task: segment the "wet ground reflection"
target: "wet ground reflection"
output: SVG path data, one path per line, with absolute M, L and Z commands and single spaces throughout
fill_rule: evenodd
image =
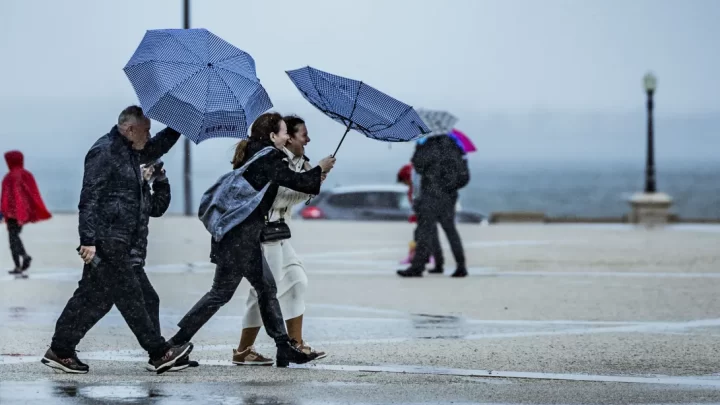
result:
M 108 404 L 135 404 L 172 405 L 176 404 L 267 405 L 314 405 L 345 404 L 365 404 L 378 402 L 367 402 L 367 398 L 357 389 L 375 385 L 363 383 L 307 383 L 302 385 L 310 390 L 319 389 L 318 394 L 335 389 L 350 389 L 346 396 L 339 391 L 329 394 L 329 398 L 321 400 L 300 400 L 295 398 L 298 394 L 291 383 L 276 384 L 272 387 L 258 387 L 251 383 L 192 383 L 188 384 L 128 383 L 114 385 L 40 381 L 34 382 L 14 382 L 0 382 L 0 403 L 7 405 L 20 403 L 25 404 L 80 404 L 85 405 Z M 453 401 L 459 405 L 471 405 L 476 403 Z M 262 388 L 268 394 L 257 394 L 257 388 Z M 439 402 L 421 401 L 425 405 L 432 405 Z M 408 402 L 404 405 L 416 404 L 419 402 Z M 391 401 L 402 405 L 404 401 Z M 251 388 L 255 388 L 255 392 L 248 392 Z
M 3 405 L 17 403 L 36 404 L 150 404 L 163 405 L 192 403 L 197 404 L 218 404 L 229 405 L 233 404 L 278 405 L 298 405 L 307 403 L 282 398 L 274 395 L 242 394 L 243 386 L 231 384 L 151 384 L 90 385 L 64 382 L 1 382 L 0 387 L 0 401 Z

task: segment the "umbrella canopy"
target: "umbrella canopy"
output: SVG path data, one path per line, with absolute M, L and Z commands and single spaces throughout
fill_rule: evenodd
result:
M 455 139 L 459 146 L 463 149 L 465 153 L 475 152 L 477 149 L 469 137 L 462 132 L 456 129 L 453 129 L 447 134 L 451 137 Z
M 224 137 L 247 138 L 248 127 L 258 116 L 273 106 L 267 93 L 256 76 L 255 63 L 251 56 L 205 29 L 163 29 L 147 31 L 140 44 L 123 70 L 133 86 L 146 115 L 175 129 L 196 143 L 212 138 Z
M 451 131 L 458 121 L 458 118 L 449 112 L 440 110 L 418 109 L 417 112 L 430 129 L 428 136 L 445 135 Z
M 410 141 L 423 134 L 427 134 L 431 131 L 412 107 L 383 93 L 363 82 L 335 75 L 308 66 L 286 72 L 305 99 L 329 117 L 347 127 L 334 156 L 348 132 L 353 129 L 370 138 L 387 142 L 399 142 Z

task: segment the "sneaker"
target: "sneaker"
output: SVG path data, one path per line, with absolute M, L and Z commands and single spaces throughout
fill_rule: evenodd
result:
M 239 353 L 235 348 L 233 351 L 232 363 L 236 365 L 255 366 L 271 366 L 274 362 L 273 360 L 262 355 L 255 351 L 254 346 L 251 346 Z
M 464 267 L 458 267 L 455 272 L 450 277 L 459 278 L 468 276 L 468 272 L 466 268 Z
M 41 361 L 45 365 L 54 369 L 60 370 L 66 373 L 77 374 L 84 374 L 89 372 L 89 366 L 78 359 L 76 354 L 68 358 L 61 358 L 54 353 L 52 349 L 48 349 Z
M 444 272 L 444 268 L 441 266 L 436 266 L 436 267 L 428 271 L 429 274 L 443 274 Z
M 9 269 L 8 274 L 15 275 L 21 275 L 23 271 L 22 270 L 21 268 L 16 268 L 12 270 L 10 270 Z
M 165 354 L 162 357 L 152 361 L 152 363 L 155 367 L 155 370 L 158 375 L 163 373 L 171 369 L 178 361 L 187 355 L 192 351 L 193 347 L 192 343 L 189 342 L 179 346 L 174 346 L 167 350 Z
M 298 348 L 305 353 L 309 355 L 313 354 L 316 356 L 314 360 L 319 360 L 324 358 L 328 356 L 326 352 L 318 351 L 314 350 L 306 341 L 301 342 L 303 343 L 298 344 Z
M 399 270 L 398 269 L 397 274 L 402 277 L 422 277 L 423 275 L 423 270 L 421 269 L 415 269 L 411 267 L 405 270 Z
M 197 367 L 199 364 L 195 361 L 190 361 L 188 355 L 176 361 L 177 362 L 167 371 L 174 372 L 183 370 L 189 367 L 193 367 L 190 363 L 193 363 L 197 364 L 194 367 Z M 153 363 L 150 359 L 145 367 L 147 371 L 155 372 L 157 371 Z
M 298 348 L 298 343 L 294 340 L 287 341 L 287 343 L 277 347 L 276 366 L 280 368 L 288 367 L 289 363 L 302 364 L 315 360 L 318 357 L 316 352 L 306 353 Z

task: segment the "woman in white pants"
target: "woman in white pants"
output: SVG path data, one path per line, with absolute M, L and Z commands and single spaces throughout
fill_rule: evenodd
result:
M 302 326 L 305 309 L 304 297 L 308 281 L 303 264 L 296 254 L 288 238 L 284 240 L 263 243 L 264 256 L 277 285 L 277 296 L 290 338 L 298 342 L 298 348 L 308 353 L 317 353 L 318 359 L 326 356 L 325 352 L 315 352 L 302 338 Z M 273 360 L 255 351 L 254 344 L 262 324 L 256 291 L 251 289 L 247 300 L 245 313 L 243 319 L 243 327 L 239 347 L 233 350 L 233 363 L 237 365 L 273 365 Z M 294 116 L 284 117 L 290 137 L 284 150 L 288 155 L 288 165 L 293 170 L 299 172 L 311 169 L 304 152 L 305 146 L 310 140 L 305 123 L 301 118 Z M 273 222 L 283 218 L 287 223 L 290 219 L 292 207 L 307 200 L 309 195 L 280 187 L 267 221 Z

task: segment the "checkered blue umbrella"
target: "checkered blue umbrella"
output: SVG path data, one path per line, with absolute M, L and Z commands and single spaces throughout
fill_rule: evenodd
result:
M 250 124 L 261 114 L 273 106 L 268 95 L 256 75 L 255 62 L 250 55 L 204 29 L 163 29 L 147 31 L 139 46 L 123 70 L 132 84 L 146 115 L 180 132 L 197 144 L 206 139 L 223 137 L 246 138 Z
M 336 154 L 346 135 L 352 129 L 362 133 L 367 137 L 387 142 L 402 142 L 412 140 L 431 131 L 412 107 L 397 100 L 379 91 L 363 82 L 338 76 L 308 66 L 286 72 L 305 99 L 332 119 L 346 126 L 346 130 L 333 156 Z

